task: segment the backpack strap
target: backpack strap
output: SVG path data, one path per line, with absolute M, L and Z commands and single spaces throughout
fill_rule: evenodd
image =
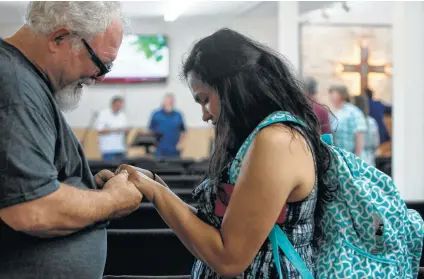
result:
M 301 126 L 306 127 L 306 125 L 303 121 L 299 120 L 287 112 L 279 111 L 273 113 L 263 120 L 252 132 L 244 142 L 240 148 L 237 153 L 234 161 L 231 165 L 229 173 L 230 175 L 229 180 L 230 178 L 230 183 L 235 184 L 239 173 L 239 168 L 244 157 L 250 145 L 254 138 L 260 130 L 266 127 L 276 123 L 283 123 L 287 122 L 296 124 Z
M 274 225 L 274 226 L 269 236 L 273 252 L 275 266 L 276 266 L 280 279 L 284 279 L 282 274 L 278 248 L 279 246 L 288 259 L 293 265 L 302 277 L 304 279 L 314 279 L 312 274 L 304 262 L 287 237 L 282 230 L 278 225 Z

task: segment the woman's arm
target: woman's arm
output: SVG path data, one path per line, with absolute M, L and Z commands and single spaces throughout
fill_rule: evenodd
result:
M 365 143 L 365 135 L 369 129 L 366 118 L 364 114 L 359 108 L 355 107 L 351 116 L 351 120 L 349 121 L 352 121 L 355 136 L 354 141 L 355 139 L 355 148 L 354 153 L 355 151 L 356 156 L 361 157 Z
M 300 185 L 312 185 L 305 192 L 305 197 L 309 194 L 314 184 L 314 166 L 312 157 L 304 139 L 290 129 L 281 127 L 269 127 L 261 131 L 252 143 L 244 160 L 242 169 L 223 220 L 221 231 L 203 222 L 191 211 L 187 205 L 168 189 L 141 175 L 130 177 L 147 199 L 152 199 L 159 213 L 165 221 L 174 231 L 188 249 L 198 258 L 206 263 L 218 273 L 227 277 L 237 276 L 245 270 L 251 262 L 268 236 L 291 192 Z
M 360 157 L 362 156 L 362 152 L 364 147 L 365 137 L 365 133 L 363 132 L 357 132 L 355 135 L 355 152 L 356 156 Z

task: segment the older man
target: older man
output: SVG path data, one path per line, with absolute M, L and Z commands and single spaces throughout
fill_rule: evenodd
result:
M 160 135 L 161 138 L 154 154 L 158 157 L 180 157 L 180 150 L 178 150 L 181 146 L 184 139 L 186 130 L 183 117 L 181 113 L 175 109 L 175 99 L 174 95 L 169 93 L 165 95 L 161 108 L 153 112 L 150 121 L 149 128 L 152 132 Z
M 141 194 L 128 179 L 126 171 L 116 175 L 111 172 L 103 171 L 93 177 L 77 139 L 66 122 L 61 111 L 73 109 L 77 105 L 83 86 L 102 80 L 104 76 L 111 68 L 111 64 L 117 55 L 123 35 L 123 21 L 118 3 L 110 2 L 37 2 L 29 3 L 25 25 L 11 37 L 0 41 L 0 252 L 0 278 L 16 279 L 37 278 L 68 278 L 93 279 L 102 277 L 106 256 L 106 225 L 108 219 L 128 214 L 137 208 L 142 198 Z

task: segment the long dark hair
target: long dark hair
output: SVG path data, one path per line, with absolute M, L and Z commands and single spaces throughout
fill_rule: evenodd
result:
M 322 177 L 327 172 L 331 158 L 328 150 L 320 140 L 319 123 L 314 113 L 302 83 L 296 79 L 285 59 L 265 46 L 230 29 L 222 29 L 197 42 L 183 65 L 183 74 L 186 79 L 190 71 L 194 73 L 201 81 L 215 89 L 221 101 L 221 109 L 219 118 L 216 124 L 215 149 L 211 157 L 208 175 L 211 179 L 220 177 L 222 171 L 235 156 L 243 142 L 259 123 L 272 113 L 278 111 L 286 111 L 307 124 L 307 128 L 302 128 L 312 145 L 317 163 L 318 183 L 318 200 L 316 214 L 316 218 L 320 218 L 323 203 L 331 201 L 336 189 L 330 189 L 323 182 Z

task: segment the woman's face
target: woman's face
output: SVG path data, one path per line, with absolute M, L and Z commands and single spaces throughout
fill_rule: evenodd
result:
M 201 81 L 196 76 L 193 72 L 189 72 L 187 78 L 190 90 L 196 102 L 201 105 L 203 115 L 202 116 L 202 120 L 206 122 L 211 121 L 214 126 L 217 122 L 220 114 L 221 105 L 219 97 L 215 89 L 206 84 Z

